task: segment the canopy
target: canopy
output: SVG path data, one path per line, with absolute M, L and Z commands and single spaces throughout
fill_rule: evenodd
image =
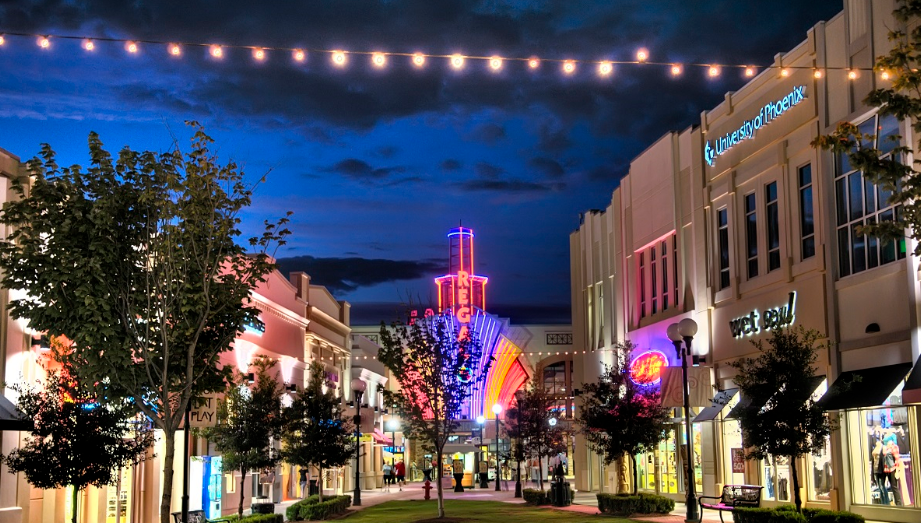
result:
M 909 375 L 903 388 L 902 397 L 903 404 L 921 404 L 921 357 L 920 355 L 915 364 L 913 369 Z
M 30 431 L 34 429 L 33 421 L 25 418 L 23 414 L 19 411 L 13 403 L 0 393 L 0 431 L 8 430 L 13 431 Z
M 734 396 L 738 393 L 739 389 L 737 388 L 733 388 L 718 392 L 711 402 L 711 406 L 702 409 L 698 415 L 693 419 L 693 423 L 696 423 L 704 421 L 712 421 L 717 418 L 720 413 L 730 402 Z
M 880 406 L 884 405 L 892 393 L 903 380 L 911 369 L 911 362 L 845 372 L 841 373 L 818 403 L 824 410 L 842 410 Z

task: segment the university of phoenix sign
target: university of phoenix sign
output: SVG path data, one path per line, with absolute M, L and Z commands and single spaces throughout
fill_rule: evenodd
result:
M 744 121 L 738 129 L 719 137 L 712 141 L 707 140 L 704 150 L 704 158 L 709 166 L 713 166 L 716 158 L 743 140 L 754 138 L 757 131 L 805 99 L 805 85 L 794 87 L 791 92 L 776 102 L 769 102 L 762 108 L 758 115 L 751 119 Z

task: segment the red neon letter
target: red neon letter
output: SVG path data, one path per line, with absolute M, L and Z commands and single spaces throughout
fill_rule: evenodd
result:
M 458 303 L 461 305 L 469 305 L 470 302 L 469 297 L 469 289 L 461 287 L 458 291 Z
M 470 286 L 469 277 L 469 273 L 461 270 L 462 271 L 458 271 L 458 286 L 462 288 L 469 288 Z
M 460 323 L 469 323 L 470 319 L 471 313 L 470 307 L 464 306 L 457 309 L 456 317 Z

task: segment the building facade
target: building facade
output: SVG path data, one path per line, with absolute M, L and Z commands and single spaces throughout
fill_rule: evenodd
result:
M 761 462 L 739 460 L 744 445 L 732 408 L 743 399 L 734 387 L 731 361 L 758 354 L 751 341 L 767 339 L 772 328 L 798 325 L 819 331 L 827 343 L 814 367 L 816 398 L 840 425 L 819 454 L 800 459 L 796 466 L 806 505 L 850 510 L 880 521 L 915 521 L 919 516 L 919 384 L 915 384 L 920 350 L 918 265 L 912 240 L 886 242 L 858 234 L 859 225 L 893 219 L 901 210 L 888 204 L 888 193 L 850 167 L 846 158 L 812 148 L 811 142 L 846 120 L 858 125 L 883 151 L 914 142 L 910 125 L 878 114 L 861 102 L 871 90 L 886 85 L 886 80 L 871 71 L 875 58 L 889 50 L 888 30 L 902 26 L 892 16 L 894 1 L 847 0 L 842 13 L 813 27 L 799 46 L 775 57 L 774 63 L 713 109 L 702 113 L 700 126 L 665 136 L 635 160 L 606 210 L 587 213 L 571 239 L 575 349 L 595 350 L 593 356 L 575 364 L 588 382 L 604 356 L 595 354 L 618 335 L 644 348 L 670 344 L 661 328 L 687 315 L 700 325 L 693 348 L 708 376 L 714 405 L 693 408 L 695 460 L 699 491 L 712 496 L 725 484 L 762 484 L 765 506 L 793 502 L 791 462 L 781 455 Z M 639 458 L 640 489 L 684 497 L 680 428 L 655 451 Z M 615 475 L 592 466 L 591 449 L 585 449 L 586 477 L 576 477 L 582 489 L 618 489 Z M 882 447 L 897 455 L 901 464 L 892 474 L 878 471 Z M 677 262 L 668 261 L 671 229 L 676 231 Z M 673 276 L 663 274 L 663 261 L 679 271 Z M 667 300 L 677 299 L 677 309 L 663 310 Z M 856 376 L 862 378 L 852 388 L 843 387 Z

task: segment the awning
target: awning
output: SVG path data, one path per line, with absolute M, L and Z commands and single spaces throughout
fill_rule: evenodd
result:
M 738 419 L 740 413 L 752 405 L 752 400 L 743 394 L 736 405 L 725 417 L 726 420 L 733 419 Z M 812 377 L 807 388 L 811 394 L 815 392 L 825 379 L 825 375 L 818 375 Z M 801 399 L 805 403 L 809 397 L 809 394 Z M 756 406 L 760 409 L 764 407 L 764 403 Z
M 375 428 L 372 433 L 372 437 L 376 443 L 383 445 L 392 446 L 393 442 L 391 438 L 385 435 L 377 428 Z
M 11 401 L 0 393 L 0 431 L 8 430 L 11 431 L 30 431 L 34 430 L 34 425 L 32 421 L 25 418 L 24 416 Z
M 903 380 L 911 369 L 911 363 L 901 363 L 897 364 L 845 372 L 841 373 L 818 403 L 824 410 L 843 410 L 868 407 L 882 406 L 888 399 L 890 395 Z
M 467 453 L 478 452 L 478 450 L 475 446 L 466 444 L 449 444 L 444 445 L 443 454 L 448 455 L 456 453 Z M 492 448 L 496 448 L 494 444 Z
M 902 397 L 903 404 L 921 404 L 921 355 L 916 362 L 913 369 L 909 375 L 903 388 Z
M 738 392 L 739 388 L 732 388 L 717 393 L 711 402 L 711 406 L 702 409 L 698 415 L 691 422 L 696 423 L 704 421 L 712 421 L 717 418 L 720 412 L 729 404 L 732 399 Z

